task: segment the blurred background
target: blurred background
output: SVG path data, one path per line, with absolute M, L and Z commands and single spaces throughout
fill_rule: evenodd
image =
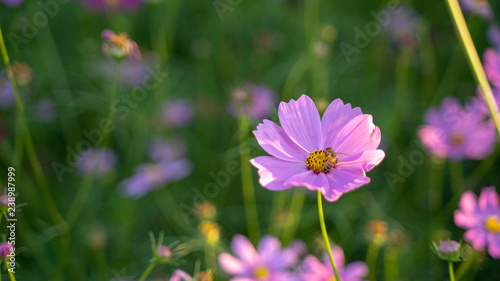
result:
M 6 184 L 8 167 L 15 167 L 17 186 L 16 278 L 22 280 L 138 280 L 153 256 L 150 235 L 157 238 L 164 232 L 163 245 L 177 242 L 177 262 L 156 265 L 148 280 L 166 280 L 177 267 L 191 274 L 198 270 L 212 269 L 216 280 L 229 280 L 226 274 L 217 274 L 216 255 L 228 249 L 233 234 L 248 235 L 241 179 L 242 158 L 266 155 L 250 132 L 265 118 L 278 122 L 277 103 L 308 94 L 321 111 L 336 97 L 372 115 L 383 136 L 381 147 L 387 154 L 383 162 L 368 174 L 372 183 L 341 197 L 336 203 L 324 203 L 327 226 L 331 239 L 343 248 L 348 261 L 368 261 L 372 270 L 368 280 L 446 280 L 447 266 L 430 249 L 430 242 L 448 238 L 460 240 L 464 232 L 452 222 L 459 196 L 454 190 L 471 189 L 477 194 L 482 187 L 498 184 L 498 149 L 485 160 L 453 163 L 429 155 L 417 138 L 417 128 L 424 123 L 424 112 L 452 95 L 464 102 L 476 95 L 476 86 L 443 1 L 402 1 L 402 7 L 393 1 L 321 1 L 317 0 L 221 1 L 124 1 L 1 1 L 0 23 L 11 62 L 17 62 L 17 75 L 25 75 L 27 83 L 19 83 L 26 118 L 47 185 L 43 185 L 33 172 L 30 152 L 22 149 L 20 122 L 11 94 L 0 94 L 0 130 L 1 182 Z M 320 255 L 323 250 L 315 194 L 298 187 L 275 193 L 259 186 L 256 169 L 252 168 L 260 234 L 274 234 L 286 245 L 296 238 L 306 242 L 311 254 Z M 248 91 L 257 83 L 275 96 L 265 116 L 250 119 L 248 124 L 239 123 L 230 102 L 238 101 L 238 91 Z M 117 62 L 101 51 L 103 29 L 126 33 L 138 44 L 143 60 Z M 469 251 L 469 261 L 454 265 L 461 280 L 497 280 L 499 263 L 484 252 Z M 487 37 L 492 21 L 472 12 L 465 15 L 480 55 L 493 44 Z M 177 166 L 162 167 L 156 157 L 165 157 Z M 0 87 L 8 87 L 9 81 L 4 70 Z M 494 14 L 500 15 L 500 3 L 491 3 Z M 2 221 L 3 242 L 8 233 Z M 88 147 L 102 147 L 96 155 Z M 105 123 L 111 111 L 114 122 Z

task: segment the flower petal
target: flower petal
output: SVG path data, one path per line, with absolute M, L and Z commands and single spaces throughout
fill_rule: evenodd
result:
M 250 160 L 251 164 L 259 169 L 258 173 L 260 177 L 259 181 L 261 185 L 268 189 L 273 190 L 282 190 L 290 188 L 292 185 L 285 182 L 292 176 L 307 171 L 307 165 L 303 162 L 292 162 L 279 159 L 274 157 L 266 156 L 261 156 Z
M 317 174 L 312 171 L 307 171 L 300 174 L 291 177 L 284 183 L 294 186 L 303 186 L 311 190 L 322 190 L 320 191 L 328 190 L 329 185 L 324 173 L 319 173 Z
M 254 134 L 260 146 L 268 153 L 276 157 L 284 160 L 293 161 L 304 161 L 308 156 L 308 152 L 291 140 L 282 128 L 277 125 L 273 122 L 268 120 L 264 120 L 263 122 L 257 126 L 257 130 L 253 131 Z
M 473 213 L 466 213 L 461 210 L 455 210 L 454 215 L 454 221 L 457 226 L 466 229 L 474 227 L 477 223 L 477 215 Z
M 356 117 L 346 124 L 342 130 L 338 135 L 337 139 L 333 143 L 332 147 L 336 152 L 349 155 L 353 155 L 359 152 L 365 151 L 367 146 L 369 148 L 378 147 L 380 142 L 379 131 L 373 123 L 372 115 L 364 114 Z
M 380 150 L 369 150 L 344 158 L 336 165 L 336 168 L 343 170 L 355 172 L 361 169 L 365 172 L 369 171 L 376 166 L 384 159 L 385 155 L 384 151 Z
M 281 125 L 288 136 L 298 145 L 307 151 L 311 152 L 322 148 L 322 137 L 320 116 L 313 101 L 307 95 L 303 95 L 296 101 L 291 99 L 289 103 L 282 102 L 280 103 L 278 112 Z
M 260 256 L 264 261 L 272 261 L 273 257 L 277 254 L 278 254 L 281 249 L 281 244 L 280 240 L 275 237 L 270 235 L 263 236 L 260 241 L 257 248 Z
M 338 271 L 342 272 L 344 268 L 345 260 L 344 253 L 341 247 L 337 246 L 335 246 L 331 248 L 332 252 L 332 255 L 335 262 L 336 268 L 337 266 Z M 323 263 L 332 271 L 333 271 L 329 257 L 327 252 L 325 250 L 325 252 L 322 259 Z
M 368 275 L 369 271 L 367 264 L 363 262 L 357 261 L 358 262 L 353 262 L 347 265 L 346 266 L 343 273 L 343 276 L 345 280 L 364 280 L 364 278 Z
M 242 261 L 244 263 L 254 264 L 258 259 L 259 257 L 254 247 L 248 239 L 247 237 L 238 234 L 233 237 L 231 245 L 231 248 L 238 258 L 239 257 Z
M 335 140 L 342 129 L 347 123 L 355 117 L 362 114 L 361 109 L 358 107 L 351 109 L 351 104 L 346 104 L 344 105 L 341 99 L 337 99 L 330 103 L 330 104 L 323 115 L 321 122 L 322 124 L 322 128 L 324 143 L 323 147 L 330 147 L 333 145 L 333 141 Z
M 470 243 L 473 247 L 475 249 L 479 251 L 483 250 L 486 246 L 487 238 L 487 233 L 484 231 L 476 229 L 468 229 L 464 234 L 464 239 L 465 241 Z
M 491 240 L 488 247 L 488 252 L 490 255 L 491 256 L 496 259 L 500 259 L 500 235 L 495 235 Z
M 479 208 L 482 210 L 493 210 L 498 209 L 499 205 L 499 199 L 498 194 L 494 186 L 489 186 L 491 187 L 487 187 L 483 188 L 480 194 L 479 199 Z
M 470 191 L 467 191 L 462 194 L 459 202 L 459 206 L 462 211 L 466 213 L 472 213 L 476 212 L 477 208 L 477 203 L 478 199 L 474 193 Z
M 361 174 L 354 173 L 338 169 L 333 169 L 325 176 L 328 180 L 329 184 L 329 189 L 324 194 L 326 199 L 333 202 L 337 200 L 342 194 L 353 190 L 357 188 L 370 182 L 370 178 L 367 177 Z
M 229 274 L 234 275 L 239 275 L 245 272 L 245 268 L 240 260 L 227 253 L 223 253 L 219 255 L 218 260 L 219 264 L 224 271 Z

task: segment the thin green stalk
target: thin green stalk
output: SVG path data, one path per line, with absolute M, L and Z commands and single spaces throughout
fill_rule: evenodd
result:
M 113 127 L 114 119 L 114 113 L 113 106 L 114 102 L 118 97 L 118 86 L 120 78 L 121 72 L 121 61 L 118 61 L 116 65 L 115 65 L 113 81 L 111 92 L 109 107 L 108 115 L 108 119 L 111 123 L 109 127 Z M 104 136 L 104 138 L 101 147 L 106 147 L 111 137 L 111 133 L 109 134 Z
M 146 280 L 146 279 L 154 268 L 156 266 L 157 262 L 155 261 L 153 262 L 149 265 L 141 276 L 139 280 L 140 281 L 142 281 Z
M 8 274 L 11 281 L 16 281 L 16 279 L 13 272 L 10 271 L 11 268 L 9 263 L 7 259 L 4 260 L 4 261 L 6 265 Z
M 375 276 L 377 257 L 378 259 L 380 249 L 380 245 L 372 241 L 369 246 L 366 259 L 366 262 L 369 268 L 369 275 L 367 279 L 370 280 L 376 280 L 376 274 Z
M 281 232 L 282 228 L 281 228 L 279 223 L 278 222 L 278 216 L 280 211 L 284 208 L 285 202 L 285 197 L 286 193 L 284 192 L 273 192 L 273 197 L 270 218 L 271 216 L 271 222 L 268 229 L 268 233 L 272 235 L 277 237 L 281 236 Z
M 283 232 L 282 241 L 285 246 L 294 238 L 297 231 L 298 225 L 299 224 L 305 198 L 305 189 L 301 188 L 296 188 L 290 206 L 289 214 L 287 218 Z
M 449 271 L 450 281 L 455 281 L 454 273 L 453 269 L 453 265 L 451 260 L 449 260 L 448 263 L 448 267 Z
M 384 254 L 384 274 L 385 280 L 399 280 L 399 249 L 396 247 L 390 247 L 385 249 Z
M 460 38 L 468 59 L 469 64 L 473 73 L 475 79 L 481 88 L 487 103 L 499 135 L 500 135 L 500 116 L 498 106 L 493 95 L 491 87 L 488 81 L 479 56 L 469 31 L 464 17 L 458 2 L 458 0 L 447 0 L 449 11 L 454 23 L 457 32 Z
M 256 242 L 259 240 L 260 234 L 258 218 L 258 213 L 256 205 L 255 194 L 252 174 L 252 170 L 250 162 L 250 150 L 242 147 L 240 151 L 241 169 L 242 185 L 246 218 L 248 230 L 249 237 L 251 241 Z M 249 123 L 248 119 L 244 118 L 240 118 L 239 123 L 239 137 L 240 143 L 244 143 L 248 139 Z
M 322 204 L 322 195 L 320 190 L 317 191 L 318 210 L 321 228 L 322 233 L 325 244 L 326 249 L 335 275 L 336 280 L 341 281 L 335 263 L 331 249 L 330 243 L 325 224 L 323 209 Z
M 5 66 L 6 66 L 9 79 L 12 85 L 14 91 L 19 121 L 21 128 L 28 157 L 32 167 L 37 182 L 41 190 L 43 198 L 46 204 L 47 209 L 54 223 L 61 225 L 65 224 L 64 220 L 59 211 L 54 201 L 53 200 L 40 164 L 38 159 L 25 117 L 24 108 L 22 102 L 11 66 L 9 57 L 5 45 L 1 28 L 0 26 L 0 48 Z

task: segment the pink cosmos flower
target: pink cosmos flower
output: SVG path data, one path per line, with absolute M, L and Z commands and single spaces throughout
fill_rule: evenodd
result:
M 490 6 L 489 2 L 486 0 L 459 0 L 462 10 L 473 14 L 477 14 L 484 18 L 485 19 L 489 20 L 493 18 L 493 13 Z
M 234 276 L 230 281 L 288 281 L 296 279 L 292 274 L 288 272 L 288 269 L 296 264 L 297 260 L 297 253 L 292 249 L 281 249 L 281 242 L 276 238 L 272 236 L 266 236 L 262 237 L 256 250 L 249 240 L 245 236 L 237 235 L 233 237 L 231 247 L 236 256 L 235 257 L 227 253 L 222 253 L 218 259 L 219 264 L 224 271 Z
M 468 109 L 464 109 L 456 99 L 452 97 L 448 97 L 443 100 L 440 108 L 432 108 L 427 111 L 425 118 L 427 125 L 422 126 L 418 132 L 419 137 L 423 145 L 434 155 L 441 158 L 448 158 L 454 161 L 460 161 L 466 159 L 473 159 L 477 160 L 485 158 L 492 152 L 497 139 L 494 125 L 490 122 L 484 120 L 484 115 L 478 110 L 474 110 L 472 106 Z
M 484 52 L 483 59 L 483 64 L 486 75 L 489 81 L 496 87 L 500 87 L 500 51 L 497 51 L 491 48 L 489 48 Z
M 363 114 L 360 108 L 351 108 L 351 104 L 345 104 L 339 99 L 334 100 L 328 107 L 321 118 L 312 100 L 307 96 L 303 95 L 296 101 L 292 99 L 289 103 L 281 102 L 278 112 L 280 122 L 283 128 L 271 121 L 267 120 L 257 126 L 254 134 L 262 148 L 273 156 L 262 156 L 252 159 L 251 163 L 259 169 L 260 185 L 274 191 L 287 189 L 293 186 L 304 186 L 311 190 L 320 190 L 327 200 L 335 201 L 344 193 L 348 192 L 368 183 L 370 179 L 365 174 L 381 162 L 386 154 L 381 150 L 377 149 L 381 139 L 381 134 L 379 128 L 373 124 L 371 115 Z
M 141 60 L 142 57 L 137 43 L 129 38 L 128 34 L 124 33 L 116 34 L 110 30 L 106 29 L 102 31 L 101 36 L 103 40 L 102 47 L 102 52 L 105 54 L 110 56 L 116 60 L 121 60 L 127 57 L 136 62 Z
M 175 270 L 171 277 L 169 281 L 191 281 L 192 279 L 192 277 L 187 273 L 181 270 L 177 269 L 178 270 Z
M 301 270 L 299 274 L 303 281 L 323 281 L 336 280 L 335 276 L 328 254 L 325 252 L 321 261 L 316 257 L 309 255 L 304 259 Z M 337 270 L 342 281 L 363 281 L 368 273 L 368 266 L 363 262 L 355 262 L 345 265 L 344 251 L 340 247 L 336 246 L 332 248 L 333 258 L 336 264 Z
M 464 240 L 471 243 L 475 250 L 482 250 L 488 247 L 489 254 L 496 259 L 500 259 L 500 210 L 498 193 L 496 191 L 494 186 L 483 188 L 479 197 L 479 200 L 473 192 L 467 191 L 463 193 L 459 202 L 460 209 L 456 210 L 454 214 L 454 221 L 457 226 L 468 230 L 464 234 Z
M 163 102 L 162 107 L 160 114 L 160 119 L 162 123 L 170 128 L 178 128 L 187 126 L 191 122 L 195 115 L 195 111 L 190 101 L 186 99 L 168 99 Z
M 0 258 L 2 259 L 6 259 L 10 253 L 10 249 L 14 247 L 7 242 L 2 242 L 0 245 Z
M 234 90 L 231 94 L 231 101 L 229 105 L 229 112 L 236 117 L 247 117 L 253 120 L 260 120 L 269 116 L 276 103 L 277 98 L 275 92 L 267 86 L 263 84 L 258 84 L 246 83 L 244 86 Z

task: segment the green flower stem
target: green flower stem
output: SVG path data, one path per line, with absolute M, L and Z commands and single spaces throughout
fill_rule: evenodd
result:
M 341 281 L 334 261 L 328 236 L 325 224 L 323 209 L 322 204 L 322 195 L 320 190 L 318 190 L 317 193 L 318 209 L 321 228 L 322 233 L 325 244 L 326 249 L 331 262 L 332 267 L 335 275 L 336 280 Z
M 249 147 L 240 147 L 241 172 L 243 195 L 249 237 L 252 242 L 256 242 L 259 240 L 260 234 L 258 218 L 258 213 L 256 205 L 255 194 L 252 173 L 252 168 L 250 162 L 249 163 L 251 157 Z M 248 140 L 249 123 L 248 119 L 244 118 L 240 118 L 239 123 L 239 132 L 240 144 L 244 143 Z
M 369 268 L 369 274 L 367 279 L 370 280 L 376 280 L 376 274 L 375 276 L 377 258 L 378 258 L 380 250 L 380 245 L 372 241 L 369 246 L 368 249 L 366 260 L 366 262 Z
M 397 247 L 389 247 L 385 249 L 384 254 L 384 272 L 385 280 L 399 280 L 399 251 Z
M 453 265 L 451 260 L 449 260 L 448 263 L 448 267 L 449 271 L 450 281 L 455 281 L 454 273 L 453 269 Z
M 109 107 L 108 115 L 108 119 L 111 123 L 109 127 L 113 127 L 114 119 L 114 113 L 113 106 L 114 102 L 118 97 L 118 86 L 120 78 L 121 72 L 121 61 L 118 61 L 116 65 L 115 65 L 113 81 L 111 92 Z M 106 147 L 109 142 L 111 138 L 111 133 L 109 134 L 104 136 L 104 138 L 101 147 Z
M 280 225 L 278 218 L 279 214 L 279 212 L 283 210 L 285 203 L 285 199 L 286 193 L 283 191 L 279 192 L 273 192 L 273 197 L 270 218 L 271 218 L 271 222 L 268 228 L 268 233 L 276 237 L 280 237 L 281 236 L 282 228 Z
M 459 5 L 458 0 L 447 0 L 449 11 L 454 23 L 457 32 L 467 55 L 468 61 L 475 78 L 481 88 L 491 113 L 499 135 L 500 135 L 500 116 L 498 106 L 493 95 L 491 87 L 488 81 L 479 56 L 467 26 L 466 22 Z
M 28 157 L 30 162 L 37 182 L 40 188 L 46 207 L 53 222 L 62 226 L 66 224 L 53 200 L 40 164 L 36 154 L 34 146 L 27 123 L 25 118 L 25 114 L 23 105 L 13 73 L 3 37 L 1 27 L 0 29 L 0 49 L 4 63 L 7 69 L 8 76 L 14 90 L 16 106 L 18 114 L 18 121 L 21 128 Z
M 146 269 L 141 276 L 139 280 L 139 281 L 143 281 L 146 280 L 146 279 L 154 268 L 156 266 L 157 262 L 158 261 L 153 261 Z
M 8 274 L 11 281 L 16 281 L 16 279 L 14 275 L 14 273 L 9 270 L 11 268 L 9 264 L 7 259 L 4 260 L 4 261 L 6 265 Z
M 305 198 L 305 189 L 301 188 L 296 188 L 291 203 L 290 208 L 284 230 L 283 231 L 282 241 L 284 245 L 288 245 L 295 236 L 299 224 Z

